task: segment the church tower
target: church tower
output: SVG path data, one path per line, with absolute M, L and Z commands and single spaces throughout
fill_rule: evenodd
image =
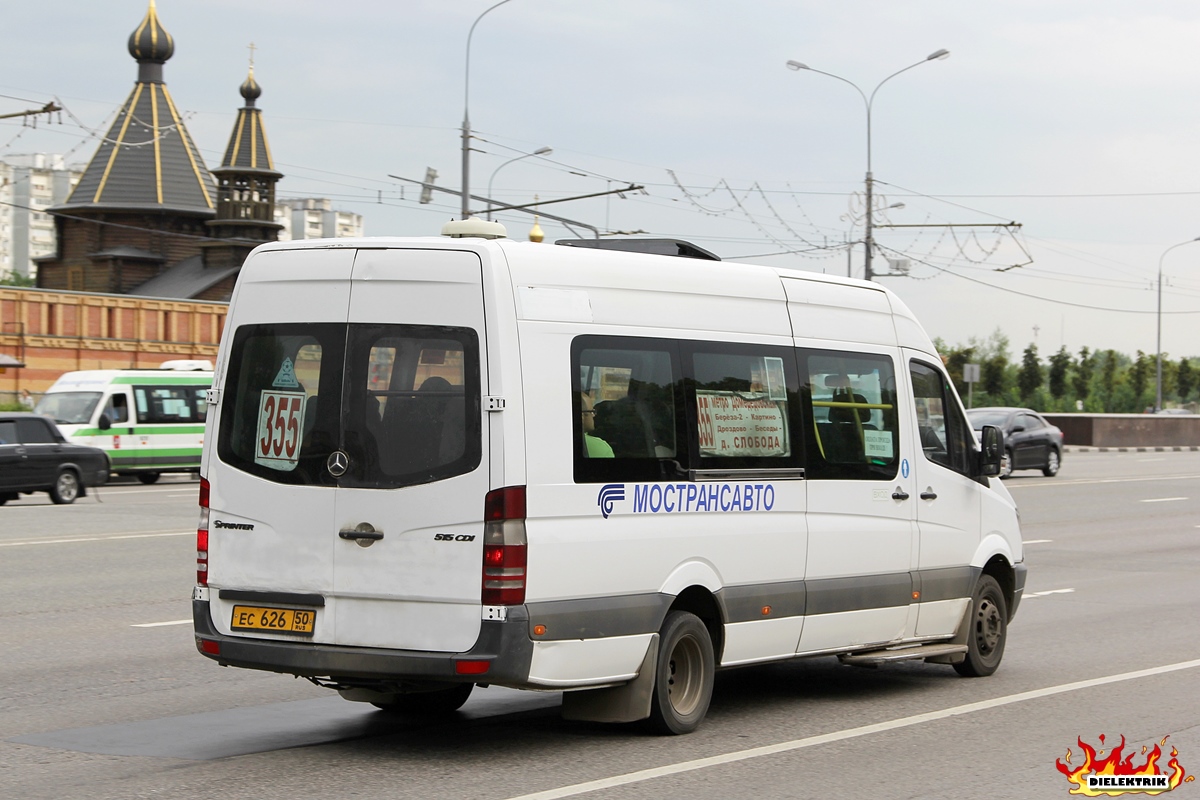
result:
M 277 240 L 282 225 L 274 221 L 275 183 L 284 176 L 274 168 L 260 109 L 255 106 L 262 91 L 254 76 L 253 57 L 248 76 L 239 89 L 245 103 L 239 111 L 220 167 L 212 171 L 218 183 L 216 217 L 207 223 L 211 236 L 222 241 L 210 241 L 204 245 L 205 268 L 218 269 L 240 266 L 250 251 L 259 244 Z
M 168 91 L 163 77 L 164 65 L 174 53 L 174 40 L 159 21 L 154 0 L 150 0 L 147 15 L 128 39 L 128 51 L 138 64 L 137 81 L 70 197 L 56 208 L 57 253 L 39 262 L 38 285 L 43 288 L 126 293 L 182 260 L 200 256 L 202 240 L 211 235 L 206 223 L 216 215 L 217 189 Z

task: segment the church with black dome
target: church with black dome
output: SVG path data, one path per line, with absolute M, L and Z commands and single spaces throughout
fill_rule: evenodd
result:
M 150 0 L 146 16 L 129 37 L 127 49 L 138 65 L 137 82 L 66 202 L 47 210 L 55 216 L 57 253 L 38 259 L 37 282 L 38 288 L 136 295 L 148 297 L 222 301 L 229 299 L 242 262 L 254 246 L 277 239 L 282 226 L 274 221 L 275 185 L 284 176 L 274 168 L 260 109 L 255 104 L 263 92 L 253 75 L 253 62 L 240 89 L 244 104 L 238 112 L 220 167 L 208 170 L 167 88 L 163 68 L 174 52 L 174 41 L 159 20 L 154 0 Z

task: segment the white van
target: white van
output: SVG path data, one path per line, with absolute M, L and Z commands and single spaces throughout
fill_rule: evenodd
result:
M 35 408 L 35 412 L 53 418 L 66 439 L 72 442 L 101 448 L 107 453 L 115 474 L 136 476 L 145 484 L 155 483 L 163 472 L 198 472 L 204 433 L 205 395 L 212 382 L 213 366 L 209 361 L 173 360 L 165 362 L 157 369 L 86 370 L 65 373 L 47 391 Z
M 222 664 L 296 675 L 385 709 L 426 713 L 453 711 L 478 684 L 564 692 L 563 713 L 569 719 L 649 722 L 664 733 L 689 733 L 707 713 L 715 669 L 832 653 L 851 665 L 926 658 L 976 677 L 996 670 L 1027 575 L 1014 502 L 997 476 L 1003 447 L 995 427 L 975 437 L 929 337 L 897 297 L 879 284 L 713 260 L 475 238 L 374 238 L 274 243 L 257 247 L 241 269 L 217 363 L 203 457 L 194 622 L 198 651 Z

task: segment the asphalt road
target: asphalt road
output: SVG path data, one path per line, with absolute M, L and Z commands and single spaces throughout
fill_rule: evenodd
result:
M 436 723 L 396 720 L 301 681 L 271 674 L 221 668 L 195 653 L 189 618 L 194 569 L 195 481 L 166 476 L 158 486 L 111 485 L 71 506 L 53 506 L 43 494 L 0 507 L 0 798 L 255 798 L 483 798 L 550 797 L 625 798 L 1064 798 L 1072 786 L 1054 765 L 1071 750 L 1073 767 L 1083 763 L 1079 739 L 1106 752 L 1124 736 L 1135 767 L 1146 760 L 1140 751 L 1167 738 L 1160 766 L 1166 772 L 1172 746 L 1189 774 L 1200 771 L 1200 578 L 1200 453 L 1089 453 L 1068 454 L 1059 477 L 1021 471 L 1007 482 L 1020 504 L 1030 572 L 1026 598 L 1012 626 L 1004 663 L 990 679 L 960 679 L 949 667 L 909 662 L 875 670 L 846 667 L 827 657 L 720 673 L 708 719 L 695 735 L 666 738 L 633 727 L 563 722 L 558 716 L 559 695 L 478 689 L 456 719 Z M 1191 781 L 1169 796 L 1200 796 Z

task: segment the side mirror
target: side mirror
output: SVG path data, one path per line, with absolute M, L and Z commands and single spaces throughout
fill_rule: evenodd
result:
M 981 428 L 980 436 L 979 471 L 981 476 L 1000 476 L 1002 459 L 1004 452 L 1002 432 L 997 426 L 986 425 Z
M 108 415 L 102 413 L 97 423 L 99 430 L 108 430 L 112 427 L 112 423 Z
M 1017 425 L 1012 428 L 1011 433 L 1016 434 L 1014 433 L 1019 433 L 1025 431 L 1025 427 L 1021 425 Z

